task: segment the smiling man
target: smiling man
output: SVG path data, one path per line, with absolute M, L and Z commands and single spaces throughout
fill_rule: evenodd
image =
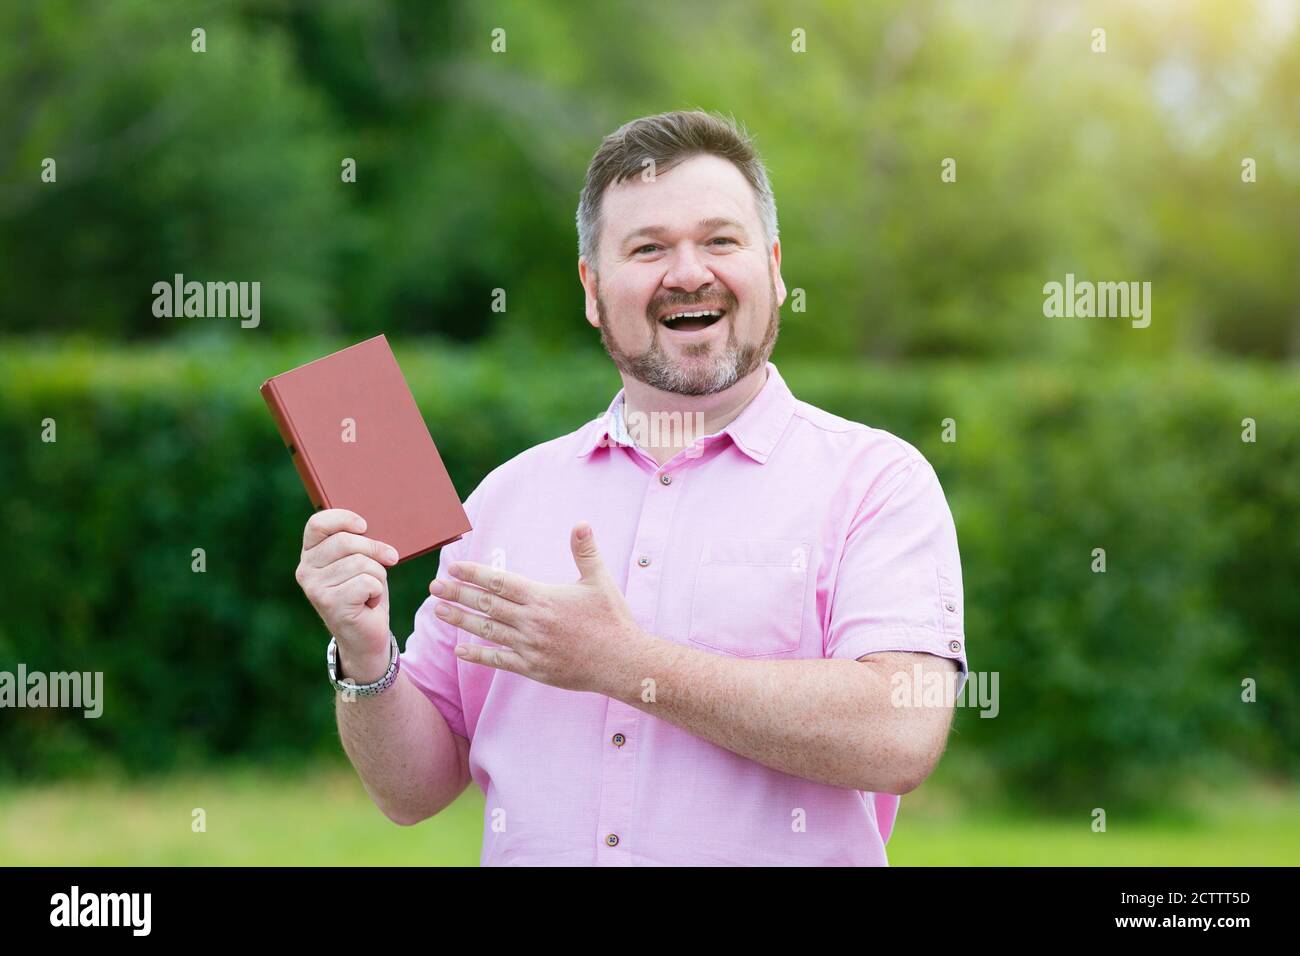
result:
M 883 431 L 840 418 L 796 399 L 770 360 L 785 296 L 775 204 L 766 173 L 747 136 L 723 118 L 692 110 L 637 119 L 605 138 L 589 166 L 578 210 L 579 268 L 587 313 L 624 381 L 606 412 L 577 431 L 532 448 L 491 472 L 464 503 L 475 530 L 442 551 L 439 571 L 401 655 L 389 630 L 386 570 L 395 556 L 349 511 L 321 511 L 308 521 L 297 578 L 338 641 L 338 668 L 360 688 L 342 687 L 337 712 L 344 745 L 372 799 L 395 822 L 412 824 L 440 812 L 473 780 L 486 794 L 482 863 L 540 865 L 882 865 L 900 798 L 927 778 L 945 748 L 952 706 L 898 706 L 894 687 L 916 679 L 914 667 L 967 679 L 960 563 L 952 518 L 934 471 L 913 446 Z M 686 426 L 631 434 L 630 423 L 664 415 Z

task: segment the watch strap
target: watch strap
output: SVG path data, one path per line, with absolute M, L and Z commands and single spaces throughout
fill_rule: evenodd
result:
M 340 677 L 337 640 L 332 634 L 327 650 L 327 665 L 330 682 L 337 690 L 351 696 L 375 696 L 390 688 L 395 681 L 400 670 L 400 653 L 396 639 L 390 630 L 390 662 L 387 671 L 376 681 L 366 684 L 358 684 L 349 677 Z

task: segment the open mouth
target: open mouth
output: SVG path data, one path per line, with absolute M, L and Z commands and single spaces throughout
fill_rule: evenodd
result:
M 674 331 L 685 332 L 699 331 L 708 328 L 720 320 L 725 314 L 725 309 L 699 309 L 695 310 L 685 310 L 668 314 L 660 319 L 661 324 Z

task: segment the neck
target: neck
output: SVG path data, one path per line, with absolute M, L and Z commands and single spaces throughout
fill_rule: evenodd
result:
M 624 390 L 624 417 L 628 432 L 638 445 L 662 465 L 699 438 L 717 432 L 732 422 L 756 396 L 767 381 L 767 362 L 723 391 L 706 395 L 695 396 L 664 392 L 623 374 Z

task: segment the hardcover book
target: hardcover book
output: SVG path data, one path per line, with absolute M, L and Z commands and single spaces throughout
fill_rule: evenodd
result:
M 453 542 L 472 529 L 448 473 L 385 336 L 380 335 L 266 380 L 260 388 L 315 509 L 342 508 L 356 512 L 367 521 L 366 536 L 390 544 L 399 552 L 399 563 Z

